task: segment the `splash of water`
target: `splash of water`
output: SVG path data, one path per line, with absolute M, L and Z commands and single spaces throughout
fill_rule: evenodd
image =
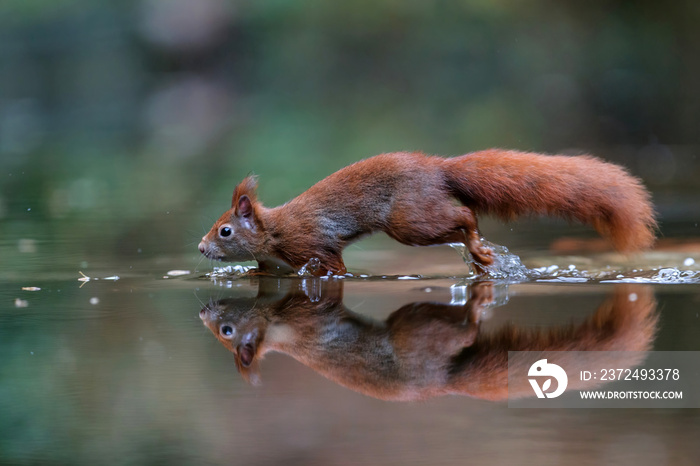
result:
M 555 264 L 529 269 L 523 264 L 518 256 L 511 253 L 506 247 L 491 243 L 482 238 L 482 243 L 494 251 L 494 263 L 486 268 L 486 275 L 480 275 L 476 272 L 473 258 L 464 245 L 459 243 L 449 245 L 458 251 L 464 260 L 471 267 L 471 272 L 464 279 L 492 279 L 511 282 L 534 281 L 540 282 L 577 283 L 593 281 L 601 283 L 639 283 L 662 284 L 695 284 L 700 283 L 700 270 L 683 270 L 677 267 L 668 266 L 636 268 L 631 270 L 623 264 L 618 267 L 608 265 L 597 267 L 588 265 L 582 268 L 574 264 L 560 266 Z M 682 261 L 683 267 L 693 267 L 697 262 L 692 258 L 686 258 Z
M 222 267 L 214 267 L 212 271 L 206 274 L 206 277 L 213 279 L 237 278 L 246 274 L 251 270 L 256 268 L 253 266 L 229 265 Z
M 488 242 L 482 238 L 482 243 L 494 251 L 494 264 L 485 267 L 485 274 L 476 273 L 473 258 L 464 245 L 460 243 L 449 244 L 453 249 L 457 250 L 471 271 L 462 277 L 467 283 L 476 280 L 497 280 L 501 282 L 510 283 L 534 281 L 539 282 L 568 283 L 596 282 L 601 283 L 693 284 L 700 284 L 700 271 L 697 266 L 699 262 L 692 258 L 684 257 L 664 256 L 660 259 L 651 256 L 645 266 L 632 269 L 628 263 L 601 262 L 596 266 L 591 261 L 578 258 L 552 257 L 549 265 L 528 269 L 517 255 L 511 253 L 506 247 Z M 318 258 L 312 258 L 296 273 L 301 278 L 381 280 L 417 280 L 436 277 L 417 275 L 382 275 L 360 274 L 333 275 L 317 277 L 316 273 L 322 265 Z M 206 277 L 213 280 L 234 280 L 248 274 L 255 266 L 228 265 L 224 267 L 215 267 Z M 669 263 L 678 263 L 678 267 L 665 265 Z M 554 264 L 557 261 L 566 260 L 564 264 Z
M 638 283 L 661 284 L 696 284 L 700 283 L 700 271 L 686 270 L 682 270 L 672 267 L 666 267 L 645 274 L 640 276 L 629 276 L 619 275 L 614 278 L 610 279 L 601 280 L 601 283 Z
M 464 244 L 460 243 L 451 243 L 450 246 L 459 252 L 466 264 L 470 266 L 471 272 L 466 278 L 473 278 L 477 277 L 489 279 L 505 279 L 519 281 L 528 279 L 531 275 L 529 269 L 523 265 L 518 255 L 513 254 L 504 246 L 498 245 L 481 238 L 482 243 L 493 251 L 494 255 L 494 263 L 484 267 L 486 271 L 486 276 L 479 276 L 475 267 L 475 261 Z
M 312 277 L 316 276 L 316 272 L 320 269 L 321 265 L 320 259 L 316 258 L 311 258 L 308 262 L 301 267 L 297 273 L 298 276 L 303 277 Z

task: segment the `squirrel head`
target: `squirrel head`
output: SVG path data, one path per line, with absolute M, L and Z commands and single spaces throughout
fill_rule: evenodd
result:
M 246 381 L 255 385 L 260 384 L 260 377 L 258 361 L 262 356 L 261 348 L 263 344 L 268 323 L 264 316 L 263 311 L 256 308 L 256 298 L 234 298 L 215 301 L 211 301 L 201 309 L 199 315 L 204 324 L 224 346 L 233 353 L 236 367 Z
M 199 245 L 200 252 L 210 259 L 225 261 L 245 261 L 256 260 L 256 256 L 263 244 L 262 223 L 258 214 L 261 206 L 256 197 L 257 179 L 252 176 L 247 176 L 234 190 L 232 200 L 231 209 L 226 212 L 216 221 L 211 229 L 202 239 Z

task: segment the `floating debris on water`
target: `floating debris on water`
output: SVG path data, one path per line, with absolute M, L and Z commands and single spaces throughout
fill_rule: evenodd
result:
M 24 239 L 19 239 L 18 244 L 18 249 L 20 253 L 25 253 L 32 254 L 37 252 L 37 244 L 36 240 L 27 238 L 22 238 Z
M 116 276 L 112 276 L 101 278 L 90 277 L 86 275 L 81 271 L 79 271 L 79 274 L 83 276 L 77 280 L 84 283 L 81 286 L 81 287 L 86 283 L 90 281 L 103 280 L 110 280 L 115 281 L 120 279 L 120 277 L 115 275 Z
M 28 307 L 28 303 L 29 304 L 27 300 L 23 300 L 19 298 L 16 298 L 14 302 L 15 307 L 18 308 L 24 308 Z
M 24 291 L 40 291 L 41 289 L 40 287 L 30 286 L 28 287 L 22 287 L 21 289 Z
M 173 277 L 178 276 L 187 275 L 191 273 L 189 270 L 179 270 L 175 269 L 177 270 L 171 270 L 166 273 L 167 276 Z

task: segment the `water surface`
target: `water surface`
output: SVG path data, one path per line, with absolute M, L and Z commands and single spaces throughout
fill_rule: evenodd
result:
M 476 286 L 460 256 L 448 248 L 378 250 L 356 248 L 347 254 L 354 277 L 326 280 L 293 278 L 271 279 L 234 275 L 209 277 L 214 265 L 192 254 L 182 257 L 154 256 L 115 259 L 98 265 L 63 262 L 54 267 L 36 264 L 33 255 L 15 270 L 4 269 L 0 288 L 0 433 L 0 462 L 16 464 L 106 464 L 172 462 L 179 464 L 350 464 L 579 463 L 695 464 L 700 452 L 696 439 L 700 424 L 696 409 L 511 410 L 495 389 L 475 389 L 489 371 L 468 373 L 471 390 L 406 390 L 406 385 L 387 391 L 353 379 L 358 367 L 371 374 L 370 364 L 351 355 L 329 369 L 328 354 L 305 358 L 271 351 L 255 364 L 255 377 L 248 383 L 237 369 L 236 357 L 203 322 L 201 310 L 226 301 L 246 310 L 265 307 L 263 301 L 278 303 L 294 288 L 300 305 L 324 321 L 347 327 L 348 318 L 375 333 L 403 315 L 404 350 L 424 367 L 406 373 L 436 372 L 429 367 L 446 347 L 469 346 L 508 327 L 539 333 L 585 325 L 615 296 L 633 292 L 658 305 L 620 311 L 654 320 L 651 328 L 631 327 L 653 350 L 700 350 L 700 285 L 691 276 L 697 268 L 682 264 L 693 253 L 681 252 L 638 258 L 639 264 L 619 262 L 614 276 L 598 276 L 611 264 L 594 255 L 558 256 L 537 253 L 524 261 L 529 270 L 541 270 L 538 277 L 496 279 Z M 488 286 L 488 302 L 479 314 L 479 325 L 470 327 L 468 299 L 483 296 Z M 688 274 L 689 280 L 658 279 L 662 268 Z M 361 346 L 372 342 L 361 335 L 354 348 L 371 355 L 382 351 Z M 17 256 L 17 242 L 6 241 L 3 252 Z M 459 315 L 464 315 L 464 334 L 455 331 Z M 392 386 L 390 370 L 380 378 Z M 406 382 L 404 373 L 394 385 Z

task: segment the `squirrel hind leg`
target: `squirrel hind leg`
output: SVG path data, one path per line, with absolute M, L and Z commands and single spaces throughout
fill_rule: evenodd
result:
M 450 243 L 459 242 L 464 243 L 474 259 L 476 264 L 477 271 L 483 272 L 483 266 L 487 266 L 493 264 L 494 260 L 494 254 L 491 248 L 486 247 L 481 240 L 476 216 L 470 208 L 466 207 L 459 207 L 458 227 L 452 233 L 446 242 Z
M 450 210 L 439 210 L 433 211 L 429 219 L 421 218 L 413 218 L 409 216 L 401 216 L 403 221 L 399 223 L 393 223 L 385 230 L 388 235 L 401 243 L 413 246 L 425 246 L 440 245 L 452 243 L 463 243 L 475 259 L 478 271 L 483 272 L 483 266 L 490 265 L 494 262 L 493 251 L 481 242 L 476 216 L 469 207 L 459 206 L 450 206 Z
M 450 243 L 454 243 L 459 242 L 464 243 L 474 259 L 477 267 L 477 271 L 482 272 L 484 271 L 482 266 L 487 266 L 493 264 L 494 260 L 494 254 L 491 248 L 486 247 L 481 240 L 478 230 L 470 230 L 462 229 L 453 235 L 454 240 L 447 241 Z

